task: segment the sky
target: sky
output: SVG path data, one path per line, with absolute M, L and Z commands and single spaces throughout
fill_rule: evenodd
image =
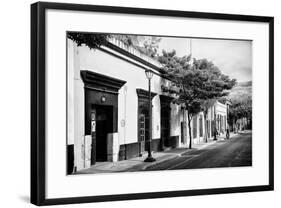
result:
M 239 82 L 252 81 L 252 41 L 240 40 L 229 40 L 209 39 L 183 38 L 165 37 L 161 37 L 161 40 L 159 44 L 159 53 L 163 50 L 170 51 L 174 49 L 176 50 L 176 55 L 182 57 L 180 56 L 189 55 L 192 51 L 192 57 L 198 59 L 205 58 L 213 62 L 223 73 L 231 78 L 235 78 Z

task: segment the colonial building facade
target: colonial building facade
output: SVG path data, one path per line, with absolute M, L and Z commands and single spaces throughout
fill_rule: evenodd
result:
M 163 92 L 162 87 L 171 87 L 171 82 L 163 77 L 159 69 L 161 65 L 154 60 L 142 54 L 133 48 L 127 46 L 115 39 L 111 39 L 107 45 L 97 49 L 90 49 L 83 45 L 78 47 L 73 41 L 68 39 L 67 44 L 67 142 L 68 174 L 89 167 L 97 162 L 108 161 L 118 161 L 140 156 L 147 150 L 147 144 L 149 127 L 148 82 L 145 72 L 148 68 L 154 74 L 151 81 L 152 123 L 152 151 L 162 151 L 168 148 L 187 147 L 189 142 L 196 143 L 205 142 L 211 140 L 215 133 L 223 135 L 227 128 L 227 105 L 216 101 L 205 116 L 202 111 L 192 119 L 192 141 L 190 141 L 187 123 L 187 112 L 183 107 L 172 102 L 176 95 Z

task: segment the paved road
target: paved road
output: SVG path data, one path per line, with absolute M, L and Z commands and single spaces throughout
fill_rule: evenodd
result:
M 185 153 L 181 156 L 149 167 L 145 170 L 151 171 L 152 170 L 165 170 L 172 169 L 170 170 L 181 169 L 209 168 L 222 167 L 229 167 L 248 166 L 252 166 L 252 136 L 251 131 L 247 133 L 242 133 L 228 140 L 224 141 L 219 141 L 203 149 L 199 150 L 194 149 L 189 151 Z

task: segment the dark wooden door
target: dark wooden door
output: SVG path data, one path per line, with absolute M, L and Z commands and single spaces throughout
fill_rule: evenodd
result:
M 96 147 L 91 150 L 95 152 L 96 161 L 107 161 L 107 135 L 108 133 L 112 133 L 113 129 L 113 110 L 111 106 L 102 106 L 96 105 L 94 106 L 96 113 L 96 122 L 95 141 L 95 146 Z
M 140 114 L 139 117 L 139 134 L 140 150 L 140 154 L 142 154 L 145 150 L 145 143 L 147 135 L 146 128 L 146 121 L 145 114 Z
M 161 137 L 163 145 L 163 147 L 169 147 L 170 143 L 169 145 L 170 128 L 170 107 L 168 106 L 166 107 L 161 107 Z
M 181 142 L 182 144 L 186 144 L 186 142 L 187 138 L 186 140 L 187 135 L 186 122 L 184 121 L 185 122 L 181 122 Z
M 97 161 L 106 161 L 107 155 L 107 132 L 108 134 L 107 127 L 107 116 L 105 112 L 98 112 L 97 117 L 96 126 L 97 130 L 96 135 L 96 157 Z

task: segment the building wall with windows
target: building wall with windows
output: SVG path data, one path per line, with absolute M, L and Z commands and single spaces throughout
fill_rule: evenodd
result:
M 83 45 L 78 47 L 73 41 L 67 40 L 68 49 L 67 66 L 67 133 L 68 171 L 70 173 L 89 167 L 99 161 L 113 161 L 124 160 L 142 155 L 147 151 L 149 129 L 148 92 L 148 80 L 144 71 L 148 69 L 154 73 L 151 82 L 152 122 L 152 140 L 151 145 L 153 151 L 162 151 L 168 148 L 183 147 L 188 147 L 189 142 L 196 144 L 206 142 L 206 134 L 208 141 L 212 139 L 215 133 L 215 126 L 219 135 L 225 133 L 227 121 L 227 105 L 217 102 L 208 110 L 206 124 L 203 112 L 198 113 L 193 119 L 191 125 L 192 142 L 190 142 L 187 116 L 187 111 L 180 105 L 173 102 L 176 95 L 163 92 L 161 86 L 171 86 L 171 82 L 163 77 L 159 71 L 160 65 L 141 54 L 115 40 L 111 42 L 111 47 L 107 46 L 92 50 Z
M 148 133 L 148 80 L 145 73 L 146 69 L 152 70 L 154 74 L 151 81 L 152 101 L 152 151 L 160 151 L 166 148 L 172 148 L 187 145 L 188 128 L 181 123 L 187 121 L 186 114 L 179 105 L 172 103 L 173 95 L 162 92 L 161 85 L 170 86 L 170 81 L 163 78 L 155 66 L 147 61 L 139 60 L 139 57 L 135 57 L 132 51 L 122 48 L 108 47 L 102 46 L 102 49 L 90 49 L 85 46 L 78 46 L 72 41 L 68 39 L 67 94 L 68 100 L 67 105 L 68 112 L 67 135 L 68 151 L 74 151 L 68 153 L 70 158 L 72 153 L 74 158 L 73 165 L 73 171 L 87 168 L 99 161 L 109 161 L 122 160 L 142 155 L 147 149 L 147 143 L 146 141 Z M 100 129 L 105 129 L 106 135 L 103 134 Z M 97 141 L 102 137 L 104 141 Z M 111 124 L 105 124 L 110 123 L 109 119 L 113 120 Z M 69 165 L 72 168 L 71 161 Z
M 216 115 L 217 127 L 218 136 L 225 136 L 227 128 L 228 128 L 227 116 L 228 108 L 227 104 L 223 104 L 223 103 L 217 101 L 215 107 L 216 110 L 215 111 Z
M 192 140 L 193 144 L 197 144 L 206 142 L 210 141 L 214 139 L 214 135 L 217 134 L 217 137 L 220 137 L 225 138 L 226 134 L 226 130 L 228 127 L 227 119 L 228 115 L 227 116 L 228 110 L 228 105 L 220 102 L 219 101 L 215 101 L 212 106 L 208 109 L 206 116 L 205 117 L 203 112 L 198 113 L 197 115 L 193 116 L 192 123 L 192 135 L 193 139 Z
M 194 116 L 193 115 L 192 126 L 192 134 L 193 140 L 192 140 L 194 144 L 202 143 L 204 142 L 205 130 L 205 121 L 203 112 L 201 112 Z

